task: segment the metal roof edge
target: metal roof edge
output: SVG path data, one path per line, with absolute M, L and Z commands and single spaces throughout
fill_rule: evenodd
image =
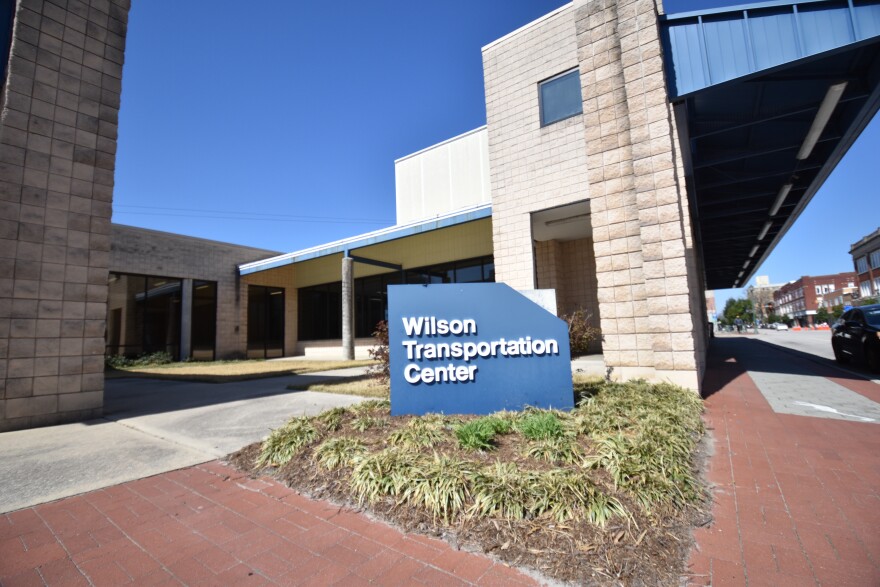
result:
M 572 7 L 574 3 L 569 1 L 568 3 L 542 16 L 541 16 L 493 41 L 487 44 L 481 48 L 481 53 L 520 33 Z
M 465 132 L 450 138 L 424 148 L 394 160 L 395 164 L 405 160 L 450 143 L 470 135 L 481 131 L 487 129 L 487 125 L 485 124 L 477 128 Z
M 491 217 L 492 210 L 491 203 L 462 209 L 449 214 L 406 224 L 394 226 L 305 249 L 253 262 L 241 264 L 237 267 L 241 276 L 307 260 L 344 252 L 349 250 L 399 239 L 430 231 Z

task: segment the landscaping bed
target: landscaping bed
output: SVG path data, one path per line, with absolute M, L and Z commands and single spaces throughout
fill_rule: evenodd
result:
M 412 531 L 441 536 L 459 547 L 485 552 L 515 566 L 527 567 L 559 581 L 587 584 L 667 585 L 679 583 L 691 542 L 690 529 L 707 518 L 706 494 L 695 463 L 702 434 L 701 401 L 694 393 L 668 384 L 581 382 L 575 384 L 579 405 L 571 412 L 530 409 L 522 412 L 501 412 L 488 416 L 390 416 L 387 400 L 373 400 L 348 408 L 337 408 L 315 417 L 294 418 L 261 443 L 252 444 L 227 457 L 230 463 L 252 474 L 273 476 L 307 495 L 361 508 Z

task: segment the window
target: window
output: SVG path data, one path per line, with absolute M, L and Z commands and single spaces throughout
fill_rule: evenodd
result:
M 284 288 L 248 285 L 247 358 L 275 358 L 284 356 L 284 319 L 285 315 Z
M 182 280 L 176 278 L 110 273 L 108 281 L 108 320 L 106 330 L 106 355 L 124 355 L 130 357 L 165 351 L 178 361 L 180 350 L 181 301 Z
M 875 296 L 880 295 L 880 277 L 876 277 L 878 278 L 875 278 L 873 283 L 874 285 L 874 294 Z
M 194 280 L 193 287 L 191 317 L 191 357 L 196 360 L 214 360 L 215 356 L 217 296 L 217 282 L 209 281 Z
M 856 260 L 857 272 L 860 273 L 868 272 L 867 257 L 863 256 Z
M 822 286 L 817 285 L 816 287 L 815 285 L 815 293 L 817 294 L 821 294 L 822 292 Z
M 582 113 L 582 103 L 579 70 L 575 69 L 539 83 L 539 99 L 541 126 L 546 126 L 556 122 Z
M 410 284 L 429 284 L 483 282 L 495 282 L 494 262 L 492 257 L 481 257 L 423 267 L 408 269 L 404 272 L 396 272 L 354 279 L 355 335 L 358 339 L 371 337 L 378 322 L 387 318 L 387 289 L 389 285 L 405 283 Z M 341 282 L 306 287 L 298 289 L 298 340 L 324 340 L 341 338 Z
M 870 297 L 872 288 L 871 289 L 871 285 L 870 281 L 860 282 L 860 293 L 862 297 Z
M 870 262 L 872 268 L 880 268 L 880 249 L 873 251 L 870 255 Z

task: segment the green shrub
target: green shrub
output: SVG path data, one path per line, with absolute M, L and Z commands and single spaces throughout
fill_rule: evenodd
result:
M 272 431 L 269 436 L 262 444 L 260 453 L 256 461 L 256 467 L 271 466 L 280 466 L 285 464 L 303 448 L 317 438 L 317 432 L 310 419 L 304 417 L 291 419 L 287 424 Z
M 455 434 L 461 447 L 467 450 L 492 450 L 494 447 L 494 440 L 496 435 L 509 433 L 513 427 L 510 419 L 494 415 L 477 419 L 458 426 L 455 430 Z
M 518 431 L 529 440 L 544 440 L 563 437 L 564 433 L 564 429 L 561 421 L 557 415 L 552 412 L 543 410 L 536 410 L 528 413 L 517 421 L 515 426 Z

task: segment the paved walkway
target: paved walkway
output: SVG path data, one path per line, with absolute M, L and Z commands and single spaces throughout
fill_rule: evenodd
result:
M 216 461 L 129 482 L 0 515 L 0 585 L 230 585 L 234 584 L 533 585 L 536 580 L 483 556 L 456 551 L 442 541 L 403 533 L 385 524 L 323 502 L 309 500 L 270 480 L 250 480 Z M 880 401 L 880 385 L 766 344 L 752 337 L 725 337 L 714 340 L 706 382 L 707 421 L 715 439 L 708 477 L 716 486 L 713 524 L 695 531 L 697 546 L 690 559 L 689 584 L 723 586 L 880 585 L 880 423 L 867 421 Z M 818 409 L 784 413 L 801 397 L 780 389 L 799 389 L 811 404 L 834 408 L 839 413 Z
M 536 584 L 531 578 L 485 557 L 454 550 L 446 542 L 418 535 L 407 535 L 387 525 L 321 501 L 308 500 L 274 481 L 249 479 L 217 461 L 119 485 L 0 516 L 0 584 L 11 587 L 18 585 L 286 585 L 444 585 L 519 586 Z
M 695 531 L 697 546 L 690 559 L 691 585 L 802 586 L 806 585 L 857 586 L 880 585 L 880 424 L 858 419 L 874 415 L 880 398 L 880 385 L 752 339 L 729 337 L 714 340 L 705 384 L 707 421 L 715 440 L 708 479 L 716 486 L 713 524 Z M 782 413 L 801 399 L 790 391 L 802 393 L 803 403 L 841 407 L 840 412 L 863 410 L 848 417 L 820 409 L 803 409 L 800 415 Z M 780 394 L 780 386 L 787 387 L 788 393 Z

